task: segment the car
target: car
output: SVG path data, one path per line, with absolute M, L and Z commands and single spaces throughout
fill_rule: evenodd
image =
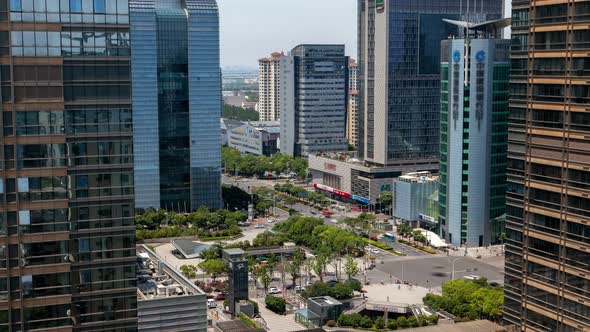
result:
M 258 229 L 264 228 L 266 227 L 262 224 L 259 224 L 254 227 Z
M 276 221 L 275 220 L 271 218 L 268 218 L 267 221 L 268 223 L 272 223 Z
M 376 236 L 372 236 L 371 235 L 370 240 L 375 241 L 379 240 L 378 239 Z
M 307 281 L 305 284 L 305 286 L 310 286 L 314 284 L 310 281 Z
M 369 251 L 371 251 L 371 247 L 368 245 L 364 247 L 364 250 Z
M 338 220 L 336 219 L 331 219 L 329 220 L 333 223 L 338 223 Z
M 371 249 L 371 252 L 375 253 L 379 253 L 381 252 L 377 249 Z
M 216 301 L 221 301 L 225 300 L 225 294 L 220 294 L 216 295 L 213 299 Z
M 313 215 L 317 215 L 318 212 L 312 209 L 311 211 L 310 209 L 310 213 Z
M 481 277 L 477 275 L 467 275 L 463 277 L 465 279 L 470 281 L 474 281 L 480 279 Z
M 281 290 L 276 287 L 270 287 L 268 291 L 268 294 L 281 294 L 282 292 Z
M 208 299 L 207 302 L 207 307 L 210 308 L 216 308 L 218 304 L 216 303 L 218 302 L 213 299 Z
M 327 282 L 330 287 L 332 287 L 337 284 L 340 283 L 336 280 L 330 280 Z
M 305 289 L 304 285 L 303 287 L 298 285 L 296 285 L 294 289 L 296 293 L 297 293 L 301 292 L 305 290 Z

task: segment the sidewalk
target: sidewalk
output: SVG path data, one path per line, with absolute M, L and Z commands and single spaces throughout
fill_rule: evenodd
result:
M 267 324 L 268 331 L 277 332 L 289 332 L 303 330 L 305 329 L 305 327 L 295 322 L 295 314 L 290 314 L 285 316 L 277 314 L 271 311 L 266 308 L 263 299 L 256 299 L 259 305 L 259 309 L 261 317 L 263 317 Z

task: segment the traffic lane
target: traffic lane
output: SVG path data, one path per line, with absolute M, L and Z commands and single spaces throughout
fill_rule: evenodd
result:
M 492 266 L 475 259 L 463 257 L 432 256 L 434 257 L 406 258 L 395 260 L 389 260 L 381 264 L 377 264 L 376 269 L 393 276 L 391 278 L 402 280 L 402 274 L 404 280 L 416 285 L 427 287 L 439 287 L 445 282 L 451 279 L 452 261 L 456 258 L 455 267 L 455 279 L 459 279 L 467 275 L 475 275 L 486 278 L 490 281 L 495 281 L 503 284 L 503 269 Z

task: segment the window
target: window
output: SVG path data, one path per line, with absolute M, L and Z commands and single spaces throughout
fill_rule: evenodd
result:
M 70 0 L 70 12 L 75 13 L 81 13 L 82 11 L 82 0 Z
M 106 13 L 106 9 L 105 0 L 94 0 L 94 12 L 103 14 Z
M 26 210 L 24 211 L 19 211 L 19 225 L 30 225 L 30 211 Z
M 22 11 L 22 7 L 21 0 L 10 0 L 10 10 L 13 11 Z

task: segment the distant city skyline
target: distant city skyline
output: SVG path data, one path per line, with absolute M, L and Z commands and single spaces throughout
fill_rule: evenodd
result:
M 356 40 L 357 0 L 283 0 L 279 1 L 271 0 L 218 0 L 220 11 L 221 66 L 226 69 L 230 67 L 237 67 L 245 69 L 258 69 L 258 59 L 269 56 L 271 52 L 282 51 L 286 53 L 297 45 L 305 43 L 321 44 L 325 43 L 336 44 L 345 44 L 347 55 L 356 58 Z

